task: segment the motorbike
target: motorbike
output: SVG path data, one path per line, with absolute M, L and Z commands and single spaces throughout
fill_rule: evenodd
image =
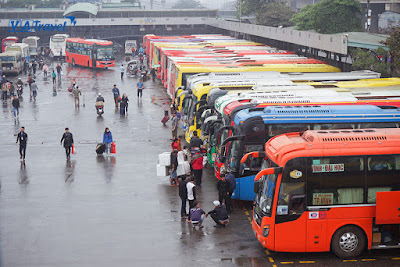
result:
M 100 106 L 96 106 L 97 112 L 98 115 L 101 116 L 102 116 L 103 113 L 104 115 L 104 108 L 101 104 Z
M 17 91 L 16 89 L 18 97 L 21 97 L 23 92 L 23 89 L 21 84 L 17 84 Z

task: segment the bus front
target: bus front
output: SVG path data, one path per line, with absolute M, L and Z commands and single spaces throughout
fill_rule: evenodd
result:
M 97 46 L 96 57 L 96 68 L 103 68 L 114 67 L 115 65 L 115 61 L 113 45 L 112 43 L 108 45 L 101 45 Z
M 66 40 L 69 36 L 65 34 L 57 34 L 50 37 L 50 50 L 56 58 L 57 57 L 64 57 L 66 53 Z

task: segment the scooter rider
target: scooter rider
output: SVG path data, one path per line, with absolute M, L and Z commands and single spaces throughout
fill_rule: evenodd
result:
M 22 95 L 23 89 L 23 82 L 21 78 L 18 78 L 17 83 L 16 81 L 17 89 L 17 94 L 18 96 Z
M 97 98 L 96 99 L 96 103 L 95 107 L 96 105 L 96 109 L 98 112 L 99 106 L 103 106 L 103 112 L 104 110 L 104 104 L 105 100 L 104 99 L 101 95 L 101 93 L 99 93 Z

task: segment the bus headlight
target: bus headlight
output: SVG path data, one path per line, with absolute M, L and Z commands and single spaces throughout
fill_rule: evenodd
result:
M 269 230 L 270 226 L 269 225 L 265 225 L 263 228 L 263 229 L 262 233 L 263 237 L 267 237 L 269 234 Z
M 212 156 L 212 161 L 215 161 L 216 155 L 216 153 L 213 153 Z
M 224 172 L 226 171 L 225 164 L 222 164 L 220 168 L 220 174 L 222 173 L 226 173 Z

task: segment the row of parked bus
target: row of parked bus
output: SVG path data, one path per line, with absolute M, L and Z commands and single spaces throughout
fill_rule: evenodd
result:
M 400 109 L 400 78 L 381 78 L 379 73 L 364 71 L 342 73 L 339 69 L 317 60 L 300 57 L 292 53 L 256 43 L 220 35 L 208 35 L 165 37 L 146 35 L 144 39 L 144 47 L 150 64 L 157 69 L 157 74 L 181 113 L 182 128 L 188 142 L 196 130 L 207 148 L 208 163 L 214 168 L 215 176 L 219 179 L 221 172 L 229 172 L 235 175 L 237 186 L 232 198 L 254 202 L 253 225 L 254 233 L 263 246 L 274 251 L 303 252 L 332 251 L 341 258 L 357 257 L 365 248 L 400 248 Z

